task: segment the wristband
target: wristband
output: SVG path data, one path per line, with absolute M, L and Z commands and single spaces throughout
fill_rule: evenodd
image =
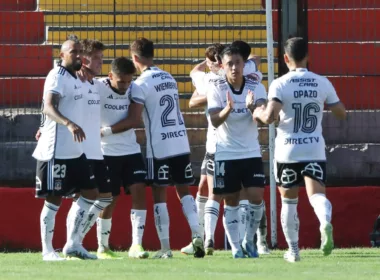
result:
M 113 134 L 112 131 L 111 127 L 103 127 L 102 129 L 101 127 L 101 132 L 103 135 L 104 136 L 108 136 Z

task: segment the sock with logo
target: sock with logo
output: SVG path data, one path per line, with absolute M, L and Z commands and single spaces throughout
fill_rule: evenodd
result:
M 236 252 L 241 249 L 240 248 L 239 239 L 239 206 L 225 206 L 224 211 L 223 219 L 223 223 L 228 240 L 231 246 L 232 252 Z
M 144 232 L 147 212 L 146 210 L 141 210 L 131 209 L 131 214 L 132 234 L 132 245 L 142 245 L 142 240 Z

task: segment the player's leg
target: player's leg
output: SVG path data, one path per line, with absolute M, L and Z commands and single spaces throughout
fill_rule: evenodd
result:
M 61 200 L 62 182 L 61 178 L 55 178 L 58 176 L 54 176 L 54 158 L 52 161 L 46 162 L 37 161 L 36 170 L 36 198 L 41 198 L 46 199 L 40 215 L 40 225 L 41 235 L 42 251 L 43 261 L 61 261 L 66 259 L 60 257 L 54 250 L 52 243 L 55 225 L 55 218 L 61 204 Z
M 192 168 L 189 155 L 184 155 L 175 157 L 169 159 L 170 172 L 173 180 L 175 183 L 178 197 L 181 201 L 183 213 L 187 219 L 189 226 L 191 230 L 192 241 L 194 252 L 194 257 L 198 258 L 202 258 L 205 254 L 204 245 L 204 241 L 200 227 L 196 204 L 194 199 L 189 190 L 189 186 L 193 184 L 194 180 Z
M 76 159 L 65 160 L 69 163 L 67 165 L 68 173 L 67 184 L 72 185 L 75 189 L 80 188 L 80 195 L 78 199 L 75 203 L 72 203 L 74 218 L 69 221 L 67 241 L 63 249 L 63 254 L 68 257 L 73 257 L 83 259 L 97 259 L 96 255 L 90 254 L 79 242 L 80 236 L 80 232 L 83 231 L 84 223 L 88 217 L 89 210 L 94 203 L 98 196 L 98 189 L 97 189 L 94 176 L 86 158 L 84 154 L 80 157 Z
M 281 197 L 282 204 L 281 211 L 281 223 L 284 234 L 289 250 L 284 255 L 284 259 L 289 262 L 295 262 L 300 261 L 299 246 L 298 247 L 300 221 L 299 221 L 297 208 L 298 202 L 298 195 L 299 189 L 298 185 L 302 182 L 302 177 L 298 164 L 284 164 L 276 163 L 276 167 L 277 171 L 275 171 L 277 183 L 281 186 L 278 187 Z
M 97 255 L 99 259 L 119 259 L 120 257 L 110 249 L 109 240 L 111 234 L 112 224 L 112 216 L 118 200 L 120 194 L 120 190 L 122 183 L 124 157 L 120 156 L 104 156 L 105 163 L 108 167 L 109 185 L 109 191 L 113 198 L 112 202 L 100 212 L 99 216 L 96 221 L 97 225 L 97 240 L 98 244 Z M 100 195 L 102 195 L 102 190 L 100 190 Z
M 108 173 L 108 169 L 106 164 L 104 160 L 92 160 L 88 162 L 90 162 L 90 166 L 95 177 L 96 184 L 99 191 L 99 195 L 92 206 L 90 207 L 87 218 L 81 231 L 79 241 L 81 243 L 86 235 L 95 223 L 100 214 L 106 207 L 112 203 L 112 194 L 110 185 L 110 181 Z
M 207 255 L 213 255 L 214 249 L 215 238 L 214 237 L 218 219 L 219 217 L 220 203 L 222 199 L 222 195 L 217 195 L 213 193 L 214 183 L 214 157 L 213 155 L 208 159 L 207 166 L 207 170 L 206 168 L 207 175 L 208 191 L 209 195 L 206 203 L 205 210 L 205 250 Z
M 166 188 L 169 184 L 169 171 L 168 162 L 165 160 L 160 161 L 152 158 L 147 158 L 147 169 L 148 173 L 147 178 L 151 184 L 152 188 L 153 202 L 154 202 L 153 211 L 155 220 L 155 224 L 157 232 L 161 245 L 161 249 L 157 252 L 153 258 L 172 258 L 172 253 L 170 248 L 169 231 L 169 227 L 170 223 L 167 205 L 166 200 L 167 202 Z
M 264 205 L 262 218 L 261 218 L 259 227 L 257 231 L 256 230 L 256 235 L 257 241 L 256 239 L 256 244 L 258 251 L 259 255 L 266 254 L 270 254 L 270 251 L 268 247 L 267 240 L 267 219 L 265 202 L 264 200 Z
M 207 163 L 207 154 L 206 154 L 201 167 L 201 172 L 200 181 L 198 186 L 198 190 L 196 198 L 196 203 L 198 216 L 200 227 L 201 237 L 204 237 L 204 216 L 205 206 L 207 201 L 208 189 L 206 173 Z M 185 247 L 184 246 L 181 250 L 181 254 L 182 253 L 186 255 L 193 255 L 194 251 L 192 242 L 190 242 L 190 244 Z
M 145 227 L 147 211 L 146 204 L 146 170 L 142 155 L 139 152 L 138 154 L 130 155 L 126 156 L 127 160 L 127 168 L 124 174 L 126 175 L 123 180 L 125 186 L 129 186 L 128 188 L 131 194 L 132 198 L 132 207 L 130 216 L 131 220 L 132 228 L 132 245 L 129 251 L 129 257 L 134 258 L 149 258 L 149 253 L 144 250 L 142 246 L 142 241 Z
M 242 188 L 240 192 L 239 199 L 239 218 L 240 216 L 239 225 L 239 240 L 240 244 L 242 244 L 243 240 L 244 239 L 247 227 L 248 216 L 248 212 L 249 204 L 248 195 L 246 192 L 245 188 Z
M 264 201 L 263 201 L 265 186 L 265 177 L 264 173 L 263 164 L 261 158 L 250 158 L 248 159 L 239 160 L 241 174 L 243 187 L 245 188 L 247 198 L 249 203 L 248 207 L 247 216 L 247 226 L 243 242 L 242 243 L 242 247 L 249 257 L 254 258 L 259 257 L 256 247 L 254 243 L 254 236 L 259 227 L 260 222 L 264 211 Z
M 312 163 L 306 164 L 301 174 L 304 176 L 305 184 L 310 203 L 314 209 L 314 211 L 320 223 L 321 241 L 321 250 L 325 256 L 330 255 L 332 251 L 334 246 L 333 235 L 333 228 L 331 223 L 332 213 L 332 207 L 331 202 L 327 199 L 326 195 L 325 180 L 326 168 L 324 162 L 316 162 Z
M 224 206 L 223 225 L 229 242 L 231 247 L 233 258 L 243 258 L 245 257 L 239 242 L 239 198 L 241 187 L 241 180 L 239 177 L 238 166 L 236 166 L 236 160 L 227 160 L 225 161 L 215 161 L 214 187 L 213 190 L 214 195 L 216 195 L 224 197 Z

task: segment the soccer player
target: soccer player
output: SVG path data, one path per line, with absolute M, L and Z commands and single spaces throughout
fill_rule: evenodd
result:
M 324 104 L 328 106 L 336 118 L 342 120 L 346 118 L 346 112 L 344 106 L 340 101 L 332 84 L 325 78 L 307 70 L 308 52 L 308 42 L 302 38 L 297 37 L 287 40 L 284 46 L 285 51 L 284 59 L 290 71 L 285 75 L 273 81 L 269 90 L 269 102 L 266 108 L 257 108 L 254 112 L 253 117 L 267 124 L 271 123 L 279 118 L 275 145 L 276 175 L 282 200 L 281 221 L 283 230 L 289 249 L 284 256 L 285 260 L 289 262 L 300 261 L 298 242 L 299 236 L 299 221 L 297 211 L 299 185 L 304 182 L 310 202 L 320 223 L 321 241 L 321 249 L 324 255 L 330 255 L 334 247 L 333 238 L 333 228 L 331 224 L 332 206 L 326 195 L 325 183 L 326 179 L 326 166 L 325 143 L 322 133 L 322 123 Z
M 148 178 L 153 184 L 154 211 L 156 228 L 161 244 L 161 249 L 153 258 L 172 258 L 169 239 L 169 216 L 166 201 L 166 191 L 165 187 L 170 185 L 174 182 L 183 210 L 191 229 L 195 257 L 201 257 L 205 256 L 203 239 L 201 235 L 198 216 L 194 198 L 190 195 L 188 186 L 194 183 L 193 173 L 190 158 L 190 148 L 185 125 L 179 105 L 179 98 L 177 84 L 174 78 L 168 73 L 155 66 L 153 62 L 154 52 L 153 42 L 145 38 L 140 38 L 132 43 L 130 48 L 133 62 L 141 74 L 134 83 L 131 91 L 132 101 L 129 116 L 124 122 L 124 129 L 136 127 L 140 124 L 142 112 L 147 141 L 147 160 Z
M 191 98 L 189 104 L 189 108 L 199 108 L 207 106 L 207 99 L 206 92 L 208 84 L 211 83 L 220 78 L 219 73 L 221 68 L 216 58 L 216 56 L 220 54 L 224 47 L 223 45 L 217 43 L 208 47 L 205 52 L 206 59 L 201 63 L 195 66 L 190 75 L 196 89 Z M 212 179 L 214 166 L 215 141 L 215 129 L 212 125 L 206 110 L 206 115 L 208 122 L 208 126 L 206 148 L 206 153 L 201 168 L 201 175 L 196 198 L 197 211 L 201 227 L 201 236 L 204 237 L 205 229 L 205 208 L 209 194 L 212 194 L 212 189 L 213 183 Z M 212 255 L 214 246 L 213 243 L 213 238 L 207 239 L 210 244 L 205 244 L 205 250 L 207 255 Z M 194 252 L 192 242 L 189 245 L 181 249 L 182 254 L 192 255 Z M 206 66 L 211 71 L 206 74 Z M 208 226 L 207 232 L 211 231 L 210 226 Z M 215 230 L 211 232 L 213 236 Z
M 46 199 L 40 217 L 43 261 L 57 261 L 64 260 L 55 251 L 52 244 L 55 222 L 55 217 L 61 203 L 62 197 L 73 193 L 76 189 L 80 189 L 80 195 L 73 211 L 75 219 L 71 220 L 69 238 L 73 239 L 78 238 L 78 229 L 83 221 L 83 218 L 93 204 L 98 195 L 93 176 L 83 151 L 82 142 L 87 138 L 81 126 L 83 122 L 83 106 L 84 101 L 82 89 L 82 83 L 77 77 L 76 72 L 82 67 L 82 47 L 79 41 L 74 37 L 62 43 L 60 55 L 61 65 L 51 70 L 46 79 L 44 87 L 41 124 L 40 128 L 41 134 L 32 157 L 37 158 L 36 179 L 36 197 Z M 69 256 L 73 256 L 85 259 L 94 259 L 92 255 L 79 244 L 70 244 L 69 249 L 65 253 Z
M 255 106 L 266 106 L 266 92 L 264 86 L 256 80 L 247 78 L 243 75 L 244 61 L 241 50 L 234 46 L 227 46 L 221 54 L 223 68 L 226 76 L 218 80 L 208 88 L 207 96 L 208 108 L 212 124 L 216 128 L 216 146 L 213 193 L 217 203 L 224 198 L 225 205 L 223 221 L 226 233 L 232 249 L 233 258 L 244 258 L 243 248 L 249 257 L 259 257 L 253 242 L 254 236 L 261 220 L 264 207 L 263 199 L 265 179 L 259 143 L 257 126 L 252 117 L 251 112 Z M 239 242 L 239 202 L 240 192 L 242 185 L 245 189 L 249 202 L 248 220 L 246 233 L 241 246 Z M 250 91 L 255 92 L 255 101 L 247 109 L 245 99 Z
M 82 88 L 83 96 L 85 103 L 83 110 L 84 117 L 83 124 L 83 128 L 87 136 L 83 144 L 83 149 L 93 173 L 95 177 L 96 184 L 99 191 L 99 196 L 89 210 L 84 222 L 79 229 L 79 239 L 73 241 L 81 244 L 85 236 L 95 223 L 97 218 L 103 209 L 107 207 L 112 201 L 112 195 L 109 181 L 108 168 L 103 158 L 103 155 L 101 150 L 100 137 L 101 118 L 100 114 L 101 110 L 100 93 L 102 84 L 94 77 L 100 75 L 103 63 L 103 52 L 105 48 L 104 44 L 99 41 L 86 39 L 81 41 L 83 49 L 83 64 L 81 69 L 77 74 L 83 79 Z M 67 229 L 70 233 L 70 220 L 74 218 L 72 210 L 76 208 L 75 204 L 75 199 L 67 217 Z M 64 253 L 68 249 L 65 246 Z M 102 258 L 102 254 L 98 255 Z
M 101 92 L 101 131 L 102 135 L 101 142 L 103 154 L 106 162 L 108 166 L 111 179 L 112 192 L 114 199 L 111 205 L 105 208 L 98 219 L 97 225 L 98 249 L 98 257 L 103 258 L 108 258 L 113 255 L 109 247 L 109 238 L 111 231 L 111 222 L 112 215 L 117 199 L 120 194 L 120 186 L 123 186 L 126 192 L 132 194 L 132 207 L 130 216 L 132 224 L 132 245 L 129 251 L 129 257 L 134 258 L 148 258 L 149 254 L 142 248 L 142 241 L 146 219 L 146 194 L 145 190 L 147 173 L 144 159 L 141 153 L 140 145 L 136 142 L 136 135 L 134 129 L 125 130 L 123 127 L 123 120 L 128 117 L 131 100 L 131 88 L 133 87 L 132 80 L 135 73 L 136 69 L 132 61 L 124 57 L 120 57 L 113 60 L 111 64 L 111 70 L 106 78 L 102 80 L 104 88 Z M 141 113 L 139 117 L 141 120 Z

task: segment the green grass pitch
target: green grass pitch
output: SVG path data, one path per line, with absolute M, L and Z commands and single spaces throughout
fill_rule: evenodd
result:
M 212 256 L 199 259 L 182 255 L 178 252 L 174 252 L 174 258 L 165 260 L 146 259 L 142 260 L 129 259 L 126 252 L 119 253 L 125 258 L 121 260 L 67 261 L 55 263 L 43 262 L 40 253 L 0 253 L 0 279 L 46 280 L 59 279 L 72 280 L 76 279 L 107 280 L 125 279 L 168 280 L 202 279 L 229 280 L 242 279 L 295 280 L 302 279 L 311 280 L 315 279 L 322 280 L 331 280 L 335 279 L 344 280 L 361 280 L 380 279 L 380 249 L 354 249 L 336 250 L 328 257 L 323 257 L 321 252 L 316 250 L 301 250 L 301 263 L 287 263 L 282 259 L 284 251 L 273 251 L 271 255 L 262 256 L 258 259 L 232 259 L 229 251 L 218 251 Z

